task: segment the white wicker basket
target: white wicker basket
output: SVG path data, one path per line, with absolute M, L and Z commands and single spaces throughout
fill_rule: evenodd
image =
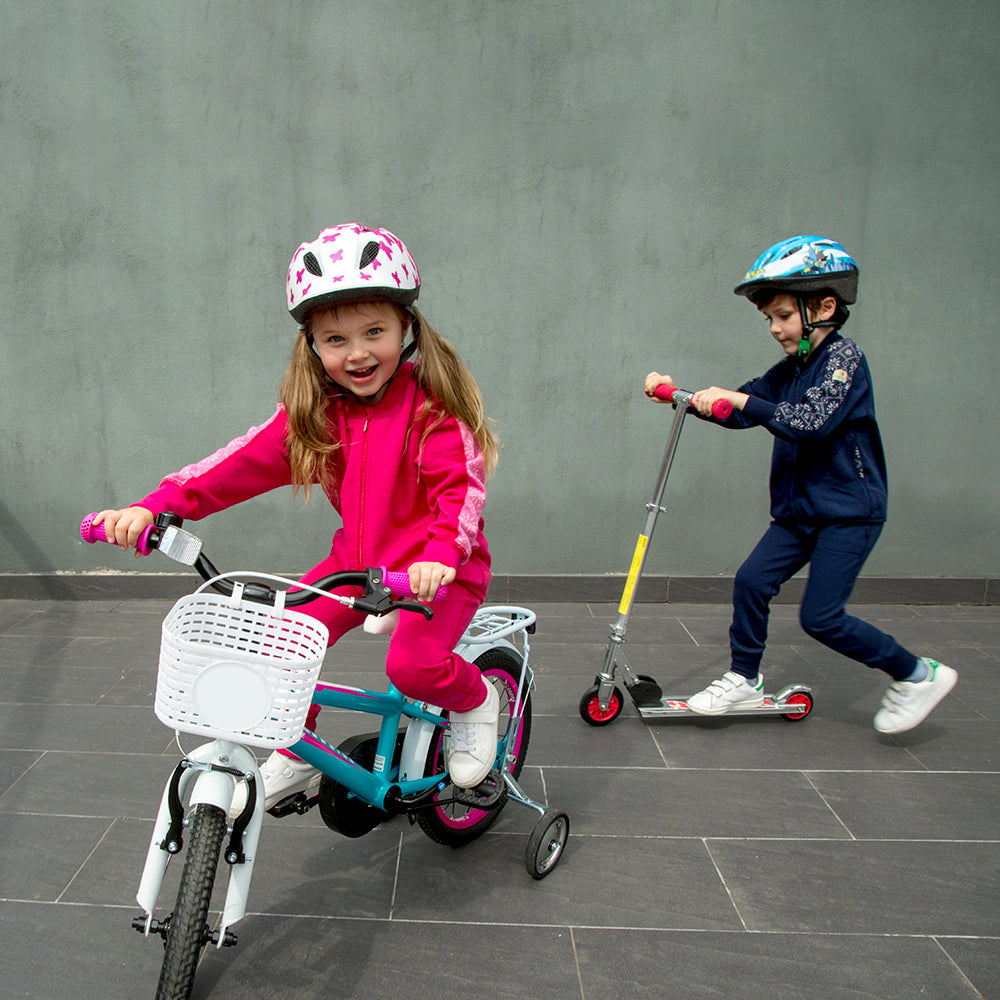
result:
M 291 746 L 300 738 L 327 645 L 328 631 L 323 624 L 301 613 L 238 602 L 219 594 L 197 593 L 181 598 L 163 621 L 160 658 L 154 710 L 161 722 L 177 731 L 227 739 L 254 746 L 276 748 Z

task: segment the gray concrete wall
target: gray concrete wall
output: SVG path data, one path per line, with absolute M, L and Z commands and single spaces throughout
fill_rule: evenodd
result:
M 357 220 L 394 229 L 410 246 L 423 272 L 425 314 L 464 352 L 506 443 L 486 514 L 498 574 L 623 573 L 660 463 L 670 412 L 643 399 L 641 377 L 655 367 L 690 387 L 736 384 L 779 358 L 760 318 L 730 291 L 761 248 L 796 231 L 835 236 L 861 261 L 861 297 L 848 329 L 870 356 L 891 475 L 891 517 L 868 574 L 971 577 L 997 575 L 996 315 L 1000 7 L 992 0 L 938 4 L 925 0 L 717 3 L 470 0 L 287 0 L 277 3 L 12 0 L 0 26 L 0 119 L 3 172 L 0 290 L 3 432 L 0 448 L 0 573 L 135 568 L 115 551 L 84 546 L 74 535 L 85 511 L 134 501 L 167 474 L 269 416 L 294 329 L 283 307 L 283 281 L 290 252 L 326 224 Z M 649 561 L 651 574 L 731 574 L 766 523 L 769 437 L 763 430 L 734 435 L 695 423 L 686 428 Z M 337 519 L 321 502 L 308 509 L 284 493 L 258 499 L 199 528 L 225 566 L 302 569 L 323 552 Z

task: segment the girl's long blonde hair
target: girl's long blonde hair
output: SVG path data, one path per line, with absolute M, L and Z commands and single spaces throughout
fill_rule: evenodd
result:
M 302 489 L 308 499 L 313 483 L 322 483 L 328 472 L 328 461 L 342 443 L 331 438 L 327 420 L 327 410 L 330 394 L 328 378 L 320 360 L 313 351 L 308 319 L 296 338 L 278 396 L 287 411 L 288 425 L 286 445 L 294 489 Z M 366 299 L 365 304 L 383 303 L 397 311 L 404 325 L 417 324 L 415 378 L 428 397 L 424 412 L 438 415 L 427 423 L 425 434 L 447 416 L 457 418 L 469 428 L 482 451 L 488 477 L 496 467 L 500 446 L 486 415 L 479 386 L 453 346 L 435 331 L 414 307 L 408 311 L 388 300 Z

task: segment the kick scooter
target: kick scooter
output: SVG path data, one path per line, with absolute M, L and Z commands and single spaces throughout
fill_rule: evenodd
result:
M 647 516 L 636 545 L 615 622 L 610 629 L 610 638 L 602 671 L 596 676 L 594 685 L 585 691 L 579 703 L 579 712 L 584 721 L 593 726 L 606 726 L 618 717 L 624 706 L 624 694 L 615 682 L 616 672 L 620 673 L 626 689 L 642 719 L 655 719 L 697 715 L 687 705 L 687 696 L 664 695 L 655 678 L 635 673 L 630 666 L 625 651 L 626 633 L 637 584 L 644 567 L 650 540 L 659 514 L 664 510 L 661 503 L 684 421 L 689 409 L 693 393 L 673 386 L 661 385 L 653 392 L 656 397 L 674 402 L 675 414 L 662 465 L 651 502 L 646 505 Z M 801 721 L 812 711 L 813 701 L 810 689 L 802 685 L 791 685 L 774 694 L 766 694 L 760 707 L 730 709 L 725 715 L 778 715 L 789 721 Z M 713 406 L 712 413 L 717 420 L 725 420 L 732 411 L 731 403 L 719 399 Z

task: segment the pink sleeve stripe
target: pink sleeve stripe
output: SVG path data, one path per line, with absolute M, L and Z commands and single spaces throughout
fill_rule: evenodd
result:
M 278 420 L 284 418 L 283 407 L 279 406 L 273 416 L 264 424 L 251 428 L 246 432 L 201 461 L 186 466 L 179 471 L 166 476 L 162 482 L 169 482 L 182 487 L 190 481 L 207 474 L 235 453 L 251 445 L 256 437 L 265 432 Z
M 475 437 L 464 423 L 458 421 L 462 437 L 468 474 L 468 483 L 465 498 L 459 516 L 456 543 L 466 559 L 470 556 L 479 532 L 479 524 L 486 499 L 485 474 L 485 461 Z

